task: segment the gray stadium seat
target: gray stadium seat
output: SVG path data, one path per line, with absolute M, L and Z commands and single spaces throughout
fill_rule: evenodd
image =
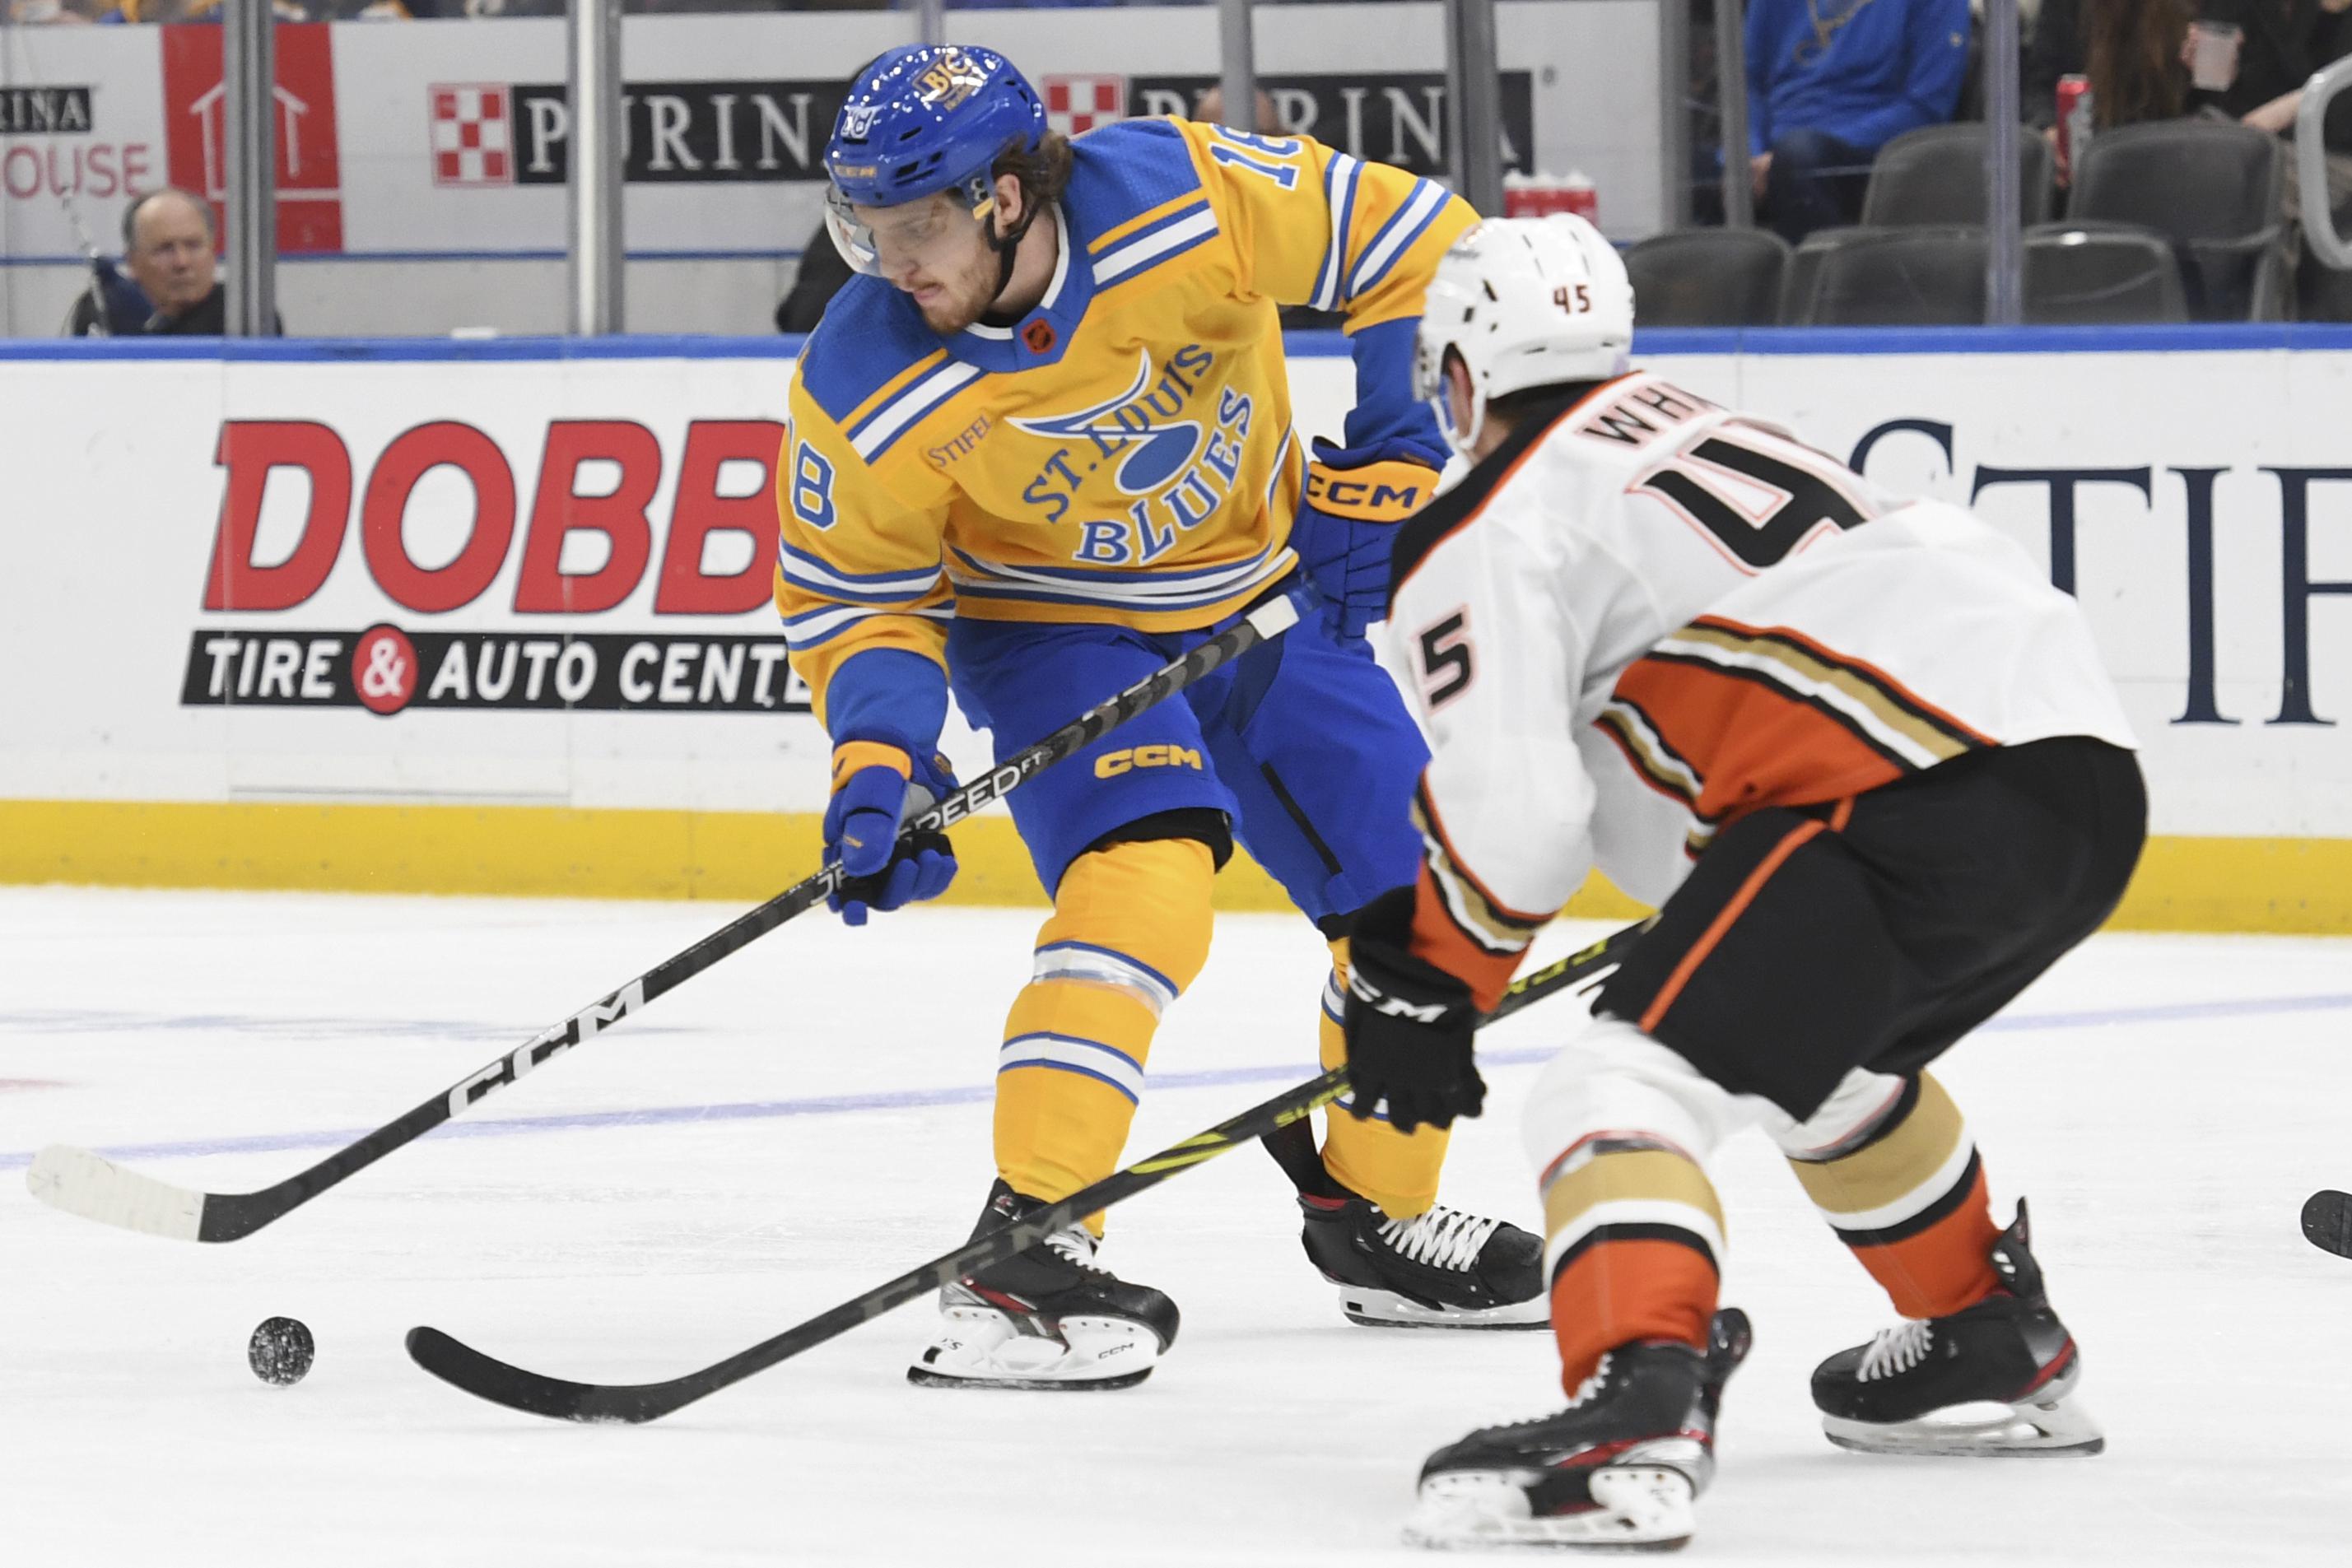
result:
M 2179 254 L 2192 315 L 2202 319 L 2273 319 L 2281 315 L 2283 283 L 2281 196 L 2286 166 L 2283 144 L 2273 136 L 2231 121 L 2178 120 L 2132 125 L 2098 132 L 2079 159 L 2066 215 L 2069 223 L 2108 222 L 2139 225 L 2167 236 Z
M 2090 324 L 2186 321 L 2189 316 L 2179 265 L 2169 240 L 2151 231 L 2128 225 L 2053 224 L 2038 226 L 2025 235 L 2022 319 L 2032 324 Z
M 1861 217 L 1862 225 L 1874 227 L 1931 224 L 1984 225 L 1988 220 L 1985 150 L 1989 128 L 1978 122 L 1927 126 L 1898 136 L 1880 149 L 1872 168 Z M 2050 219 L 2054 203 L 2053 157 L 2048 144 L 2031 128 L 2020 127 L 2021 222 L 2029 226 Z
M 1807 277 L 1801 293 L 1784 291 L 1784 323 L 1820 326 L 1910 325 L 1970 325 L 1984 320 L 1986 248 L 1983 229 L 1964 225 L 1916 225 L 1885 229 L 1853 228 L 1819 231 L 1806 239 L 1792 259 L 1790 287 L 1796 288 L 1801 273 Z
M 1759 229 L 1698 228 L 1663 233 L 1629 246 L 1623 257 L 1634 288 L 1637 321 L 1645 326 L 1767 326 L 1775 322 L 1790 246 L 1774 233 Z

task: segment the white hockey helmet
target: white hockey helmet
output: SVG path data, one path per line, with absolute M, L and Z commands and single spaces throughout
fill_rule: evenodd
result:
M 1537 386 L 1607 379 L 1626 370 L 1635 308 L 1626 269 L 1615 248 L 1585 218 L 1563 214 L 1537 218 L 1486 220 L 1465 231 L 1444 256 L 1428 288 L 1415 350 L 1415 393 L 1433 402 L 1448 442 L 1466 457 L 1477 438 L 1489 399 Z M 1449 350 L 1461 358 L 1469 372 L 1473 397 L 1469 429 L 1454 429 L 1445 395 L 1444 368 Z

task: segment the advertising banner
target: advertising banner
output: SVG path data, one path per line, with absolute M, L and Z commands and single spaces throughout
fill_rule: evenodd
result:
M 681 339 L 664 345 L 427 351 L 320 344 L 312 357 L 216 361 L 78 357 L 17 363 L 0 384 L 11 484 L 11 526 L 0 534 L 0 797 L 19 800 L 531 805 L 585 810 L 814 814 L 824 807 L 827 744 L 789 666 L 770 600 L 787 346 Z M 2206 351 L 1690 353 L 1644 357 L 1695 394 L 1788 420 L 1811 441 L 1897 489 L 1958 500 L 2024 545 L 2083 603 L 2143 744 L 2158 834 L 2252 844 L 2352 843 L 2352 445 L 2337 412 L 2352 400 L 2352 350 Z M 1292 381 L 1302 434 L 1337 434 L 1353 383 L 1337 339 L 1300 343 Z M 967 769 L 985 758 L 984 739 L 956 728 L 947 749 Z
M 455 259 L 561 250 L 572 137 L 561 18 L 415 23 L 280 24 L 273 110 L 278 161 L 280 250 L 288 254 Z M 913 33 L 906 12 L 629 16 L 623 34 L 625 243 L 635 254 L 769 256 L 800 250 L 820 220 L 821 152 L 853 68 Z M 126 200 L 170 183 L 219 200 L 225 193 L 221 28 L 187 26 L 0 30 L 0 253 L 19 261 L 80 256 L 76 223 L 111 255 Z M 1653 0 L 1591 0 L 1571 7 L 1507 0 L 1499 11 L 1503 158 L 1510 170 L 1583 168 L 1601 183 L 1604 223 L 1631 235 L 1656 226 L 1655 24 Z M 1449 166 L 1440 6 L 1313 5 L 1269 8 L 1259 23 L 1259 71 L 1285 130 L 1429 174 Z M 1178 5 L 1095 11 L 957 11 L 957 36 L 1003 49 L 1036 81 L 1055 127 L 1072 136 L 1126 117 L 1191 112 L 1221 68 L 1214 7 Z

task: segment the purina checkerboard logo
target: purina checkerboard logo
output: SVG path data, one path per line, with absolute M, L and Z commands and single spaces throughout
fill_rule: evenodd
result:
M 514 173 L 514 143 L 509 87 L 492 84 L 436 84 L 429 89 L 433 177 L 436 186 L 474 187 L 511 185 Z
M 1096 127 L 1128 118 L 1128 81 L 1124 75 L 1061 75 L 1044 78 L 1046 110 L 1051 129 L 1074 137 Z

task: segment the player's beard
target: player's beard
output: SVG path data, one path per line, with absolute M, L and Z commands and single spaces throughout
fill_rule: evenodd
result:
M 995 256 L 990 255 L 956 278 L 936 280 L 940 293 L 927 301 L 918 297 L 916 303 L 929 329 L 943 338 L 961 331 L 982 319 L 995 298 L 998 265 Z

